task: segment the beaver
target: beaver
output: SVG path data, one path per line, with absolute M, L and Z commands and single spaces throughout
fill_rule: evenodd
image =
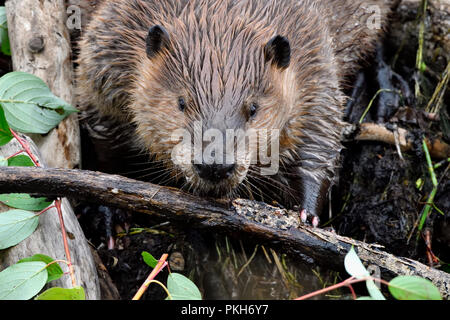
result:
M 359 69 L 363 60 L 372 52 L 383 33 L 394 0 L 121 0 L 111 0 L 100 3 L 79 40 L 79 53 L 76 80 L 78 101 L 84 110 L 113 120 L 118 126 L 129 125 L 132 129 L 127 143 L 137 145 L 151 157 L 150 163 L 163 164 L 165 171 L 186 190 L 199 195 L 227 198 L 243 196 L 273 200 L 287 207 L 297 207 L 313 217 L 320 213 L 339 164 L 343 108 L 346 98 L 343 92 L 350 76 Z M 193 134 L 199 126 L 203 130 L 215 129 L 220 133 L 231 131 L 267 130 L 276 133 L 278 148 L 266 147 L 267 154 L 278 154 L 278 170 L 269 175 L 260 173 L 265 165 L 253 160 L 255 151 L 245 151 L 231 162 L 223 163 L 223 154 L 211 161 L 175 161 L 173 157 L 191 155 L 194 139 L 188 139 L 186 144 L 170 137 L 179 129 Z M 199 149 L 204 152 L 213 141 L 203 140 Z M 236 145 L 237 137 L 225 139 Z M 262 148 L 261 143 L 255 142 L 256 149 Z

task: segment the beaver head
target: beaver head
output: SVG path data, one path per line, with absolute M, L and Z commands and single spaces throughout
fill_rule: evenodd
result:
M 277 132 L 288 121 L 287 116 L 294 103 L 295 80 L 289 67 L 291 60 L 291 48 L 288 38 L 265 28 L 260 32 L 238 20 L 227 27 L 216 20 L 214 25 L 187 19 L 186 23 L 179 21 L 170 25 L 155 24 L 149 28 L 146 40 L 146 55 L 141 59 L 132 96 L 131 108 L 139 137 L 144 148 L 166 167 L 174 178 L 185 178 L 188 186 L 196 193 L 217 196 L 229 195 L 238 188 L 249 174 L 259 174 L 260 167 L 274 165 L 270 163 L 261 164 L 258 158 L 263 148 L 262 141 L 266 142 L 265 155 L 277 155 L 271 142 L 278 139 Z M 257 135 L 250 137 L 249 132 Z

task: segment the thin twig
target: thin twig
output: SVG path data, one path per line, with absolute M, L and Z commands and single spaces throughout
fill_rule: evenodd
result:
M 427 218 L 431 213 L 433 209 L 434 198 L 435 198 L 438 188 L 438 183 L 437 178 L 435 174 L 429 150 L 425 139 L 423 139 L 423 148 L 426 158 L 429 173 L 431 177 L 433 188 L 428 198 L 427 203 L 424 208 L 422 214 L 418 228 L 418 233 L 417 238 L 419 237 L 420 233 L 422 230 Z
M 162 270 L 167 264 L 167 262 L 168 254 L 163 254 L 158 263 L 152 271 L 146 280 L 132 299 L 133 300 L 139 300 L 146 291 L 154 279 Z

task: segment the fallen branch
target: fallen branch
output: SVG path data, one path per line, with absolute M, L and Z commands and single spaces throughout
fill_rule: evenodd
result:
M 259 242 L 280 248 L 294 255 L 302 257 L 307 256 L 313 259 L 315 263 L 336 269 L 342 270 L 344 257 L 351 247 L 355 246 L 361 260 L 370 265 L 379 266 L 383 278 L 399 275 L 417 275 L 431 280 L 440 290 L 444 297 L 448 297 L 450 290 L 450 274 L 432 268 L 413 260 L 396 257 L 381 250 L 381 246 L 367 244 L 323 230 L 301 225 L 297 213 L 246 200 L 222 201 L 199 198 L 172 188 L 163 187 L 118 176 L 86 171 L 57 169 L 2 167 L 0 171 L 0 193 L 24 192 L 54 197 L 65 196 L 85 201 L 119 207 L 123 209 L 144 213 L 180 224 L 198 228 L 206 228 L 212 231 L 227 233 L 243 233 Z
M 374 141 L 387 143 L 392 145 L 396 145 L 396 141 L 395 132 L 390 130 L 383 125 L 372 123 L 364 123 L 359 126 L 349 125 L 344 135 L 349 136 L 356 132 L 356 136 L 352 139 L 359 141 Z M 442 159 L 450 157 L 450 145 L 439 139 L 429 140 L 431 139 L 426 138 L 427 145 L 433 158 Z M 408 151 L 412 150 L 414 146 L 412 136 L 407 130 L 400 128 L 397 129 L 398 137 L 398 142 L 399 146 L 402 151 Z

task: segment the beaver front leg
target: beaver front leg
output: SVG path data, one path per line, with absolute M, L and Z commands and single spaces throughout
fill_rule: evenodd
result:
M 340 142 L 340 133 L 342 129 L 342 123 L 336 115 L 326 122 L 321 122 L 328 125 L 328 129 L 323 125 L 320 130 L 312 125 L 304 129 L 303 134 L 302 143 L 297 151 L 298 159 L 289 167 L 286 177 L 288 177 L 290 190 L 295 190 L 296 196 L 295 203 L 297 203 L 301 212 L 300 216 L 303 222 L 310 221 L 313 226 L 317 226 L 319 222 L 318 216 L 322 213 L 325 201 L 327 201 L 329 189 L 336 177 L 342 146 Z
M 308 178 L 305 178 L 302 183 L 302 195 L 301 193 L 303 208 L 300 215 L 302 222 L 306 222 L 309 218 L 313 227 L 317 227 L 319 223 L 319 219 L 318 217 L 321 213 L 323 209 L 325 201 L 328 199 L 328 193 L 330 185 L 330 181 L 327 179 L 322 179 L 322 181 L 313 180 Z

